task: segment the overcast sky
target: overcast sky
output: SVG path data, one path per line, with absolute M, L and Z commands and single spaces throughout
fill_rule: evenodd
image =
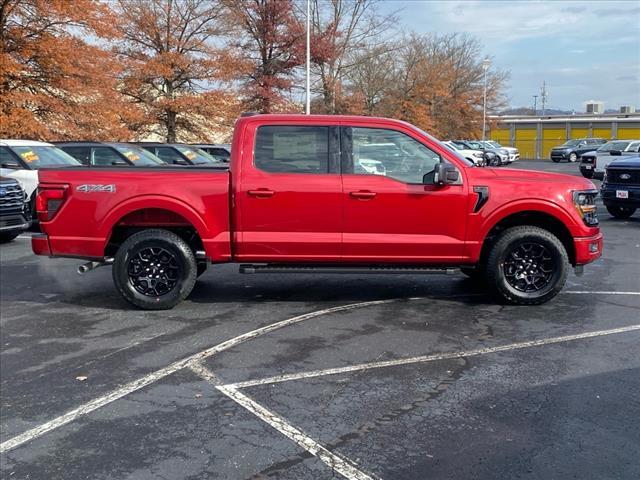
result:
M 532 106 L 535 93 L 539 95 L 542 81 L 546 80 L 549 95 L 548 107 L 583 111 L 586 100 L 600 100 L 605 102 L 605 108 L 617 108 L 621 105 L 633 105 L 640 110 L 640 1 L 484 1 L 460 0 L 438 1 L 416 0 L 385 0 L 381 8 L 386 12 L 397 10 L 401 25 L 417 32 L 466 32 L 479 38 L 497 68 L 510 70 L 511 75 L 507 92 L 511 106 Z

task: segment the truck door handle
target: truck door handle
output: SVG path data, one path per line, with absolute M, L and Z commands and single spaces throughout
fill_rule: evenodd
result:
M 247 191 L 248 195 L 260 198 L 265 198 L 272 197 L 275 193 L 274 191 L 266 189 L 267 188 L 263 188 L 255 190 L 251 190 Z
M 351 193 L 349 195 L 353 198 L 364 200 L 368 200 L 374 198 L 377 194 L 374 192 L 362 190 L 360 191 L 356 191 L 350 192 Z

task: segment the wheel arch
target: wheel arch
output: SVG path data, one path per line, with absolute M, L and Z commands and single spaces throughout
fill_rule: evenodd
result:
M 575 266 L 576 258 L 576 254 L 573 240 L 573 236 L 570 229 L 567 225 L 566 212 L 564 215 L 546 210 L 532 208 L 513 212 L 508 212 L 503 215 L 494 218 L 492 222 L 488 222 L 485 227 L 479 261 L 482 265 L 485 262 L 491 248 L 500 233 L 511 227 L 530 225 L 538 227 L 548 231 L 557 237 L 561 242 L 565 248 L 571 264 Z
M 131 235 L 142 230 L 152 228 L 164 228 L 177 234 L 185 240 L 195 251 L 204 249 L 203 242 L 210 234 L 207 225 L 197 212 L 188 205 L 178 200 L 161 196 L 142 196 L 130 200 L 119 205 L 110 211 L 103 221 L 99 229 L 102 236 L 106 239 L 104 249 L 105 256 L 113 256 L 120 245 Z

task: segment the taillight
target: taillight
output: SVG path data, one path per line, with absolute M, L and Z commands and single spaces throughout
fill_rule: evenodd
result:
M 62 184 L 46 184 L 39 186 L 36 201 L 36 209 L 39 222 L 45 222 L 50 221 L 55 215 L 65 201 L 68 187 L 68 185 Z

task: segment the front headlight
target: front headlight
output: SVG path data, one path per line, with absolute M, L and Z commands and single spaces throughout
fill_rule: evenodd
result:
M 483 157 L 483 153 L 479 152 L 476 152 L 472 153 L 472 156 L 478 158 L 482 159 Z
M 595 201 L 597 194 L 597 190 L 586 190 L 582 191 L 573 191 L 573 197 L 574 205 L 579 214 L 587 226 L 594 226 L 598 225 L 597 212 Z

